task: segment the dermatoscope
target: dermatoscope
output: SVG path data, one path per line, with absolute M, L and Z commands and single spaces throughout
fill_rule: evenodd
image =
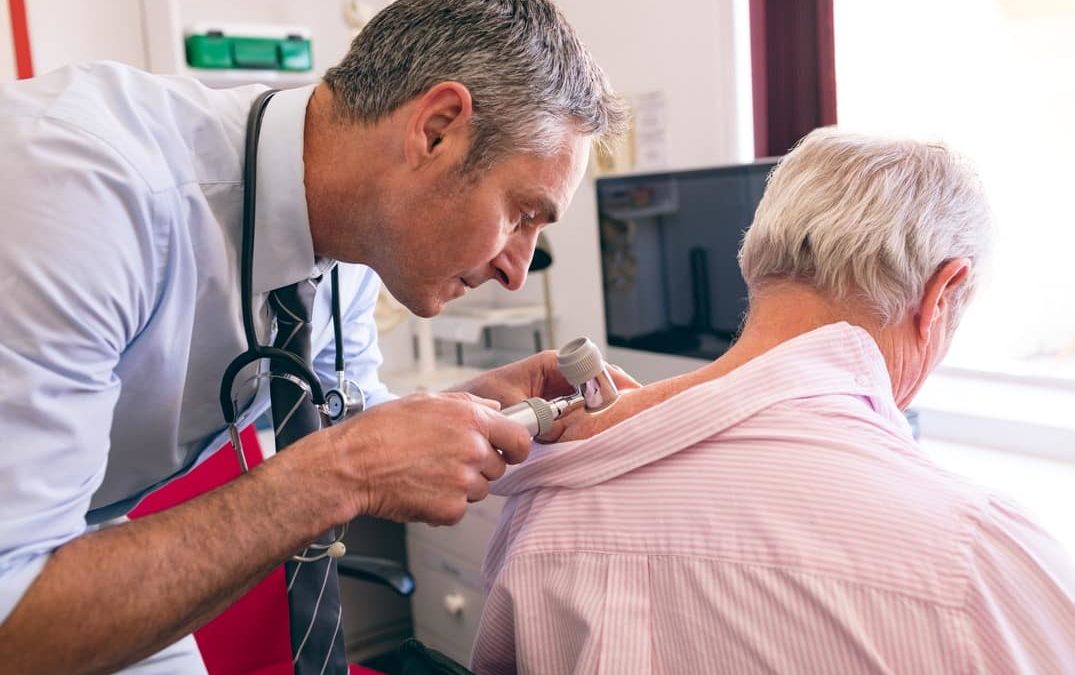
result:
M 564 345 L 557 354 L 558 366 L 565 378 L 576 389 L 573 393 L 550 400 L 534 396 L 501 412 L 510 419 L 526 427 L 531 436 L 539 436 L 550 430 L 555 420 L 581 406 L 592 414 L 607 409 L 615 402 L 619 395 L 599 348 L 587 337 L 579 337 Z

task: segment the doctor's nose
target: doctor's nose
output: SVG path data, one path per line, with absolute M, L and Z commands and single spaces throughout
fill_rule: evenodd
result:
M 507 289 L 511 291 L 519 290 L 525 283 L 531 259 L 534 253 L 536 242 L 536 237 L 528 237 L 524 240 L 511 243 L 494 259 L 493 263 L 498 281 Z

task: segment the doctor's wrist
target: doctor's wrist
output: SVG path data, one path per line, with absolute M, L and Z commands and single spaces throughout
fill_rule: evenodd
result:
M 257 469 L 264 469 L 267 475 L 263 476 L 271 485 L 270 489 L 279 503 L 289 504 L 283 512 L 286 521 L 297 524 L 302 530 L 300 536 L 311 539 L 332 528 L 348 522 L 361 512 L 362 498 L 349 488 L 339 466 L 337 443 L 331 427 L 299 440 L 250 473 L 257 474 Z
M 327 428 L 315 435 L 312 440 L 317 440 L 321 447 L 315 461 L 322 470 L 316 479 L 325 483 L 325 510 L 334 520 L 331 526 L 336 526 L 371 512 L 372 492 L 366 460 L 369 454 L 369 438 L 367 433 L 354 434 L 350 426 L 365 426 L 360 419 L 354 418 L 345 423 Z

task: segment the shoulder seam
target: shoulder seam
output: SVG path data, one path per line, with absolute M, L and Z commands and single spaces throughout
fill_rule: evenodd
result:
M 591 548 L 560 551 L 537 551 L 515 552 L 506 556 L 496 576 L 499 577 L 511 563 L 524 558 L 549 558 L 571 556 L 581 553 L 587 553 L 605 557 L 627 557 L 651 559 L 672 558 L 719 563 L 740 568 L 760 569 L 786 574 L 836 582 L 862 589 L 874 591 L 963 613 L 964 607 L 963 601 L 949 603 L 893 588 L 870 585 L 855 580 L 809 571 L 790 569 L 775 565 L 732 560 L 711 555 L 635 553 L 629 553 Z

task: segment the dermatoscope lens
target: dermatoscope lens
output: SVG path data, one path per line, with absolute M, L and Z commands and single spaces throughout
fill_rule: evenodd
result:
M 584 397 L 586 409 L 591 412 L 603 410 L 615 402 L 619 394 L 608 370 L 600 350 L 589 338 L 581 337 L 568 342 L 560 349 L 557 356 L 559 368 L 569 383 L 579 388 Z

